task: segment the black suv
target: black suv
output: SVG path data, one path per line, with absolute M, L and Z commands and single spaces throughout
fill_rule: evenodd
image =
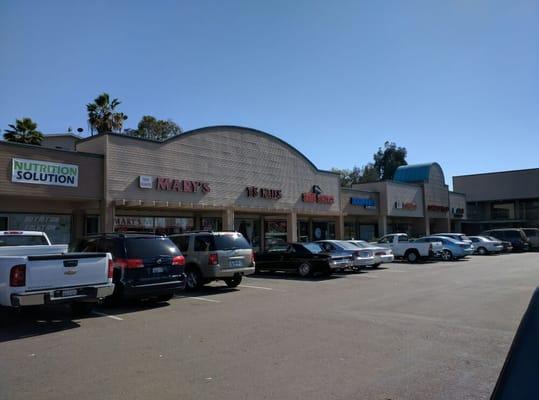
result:
M 499 240 L 504 241 L 511 242 L 512 246 L 515 251 L 526 251 L 530 250 L 530 242 L 526 235 L 522 229 L 512 228 L 507 228 L 505 229 L 495 229 L 484 232 L 480 235 L 485 236 L 491 236 Z
M 185 259 L 175 244 L 165 237 L 146 234 L 136 234 L 109 233 L 93 235 L 83 238 L 72 247 L 72 251 L 79 252 L 108 252 L 112 254 L 114 266 L 113 281 L 115 285 L 114 294 L 109 298 L 108 302 L 118 301 L 122 299 L 149 298 L 160 301 L 166 301 L 172 298 L 176 290 L 185 288 L 186 281 L 184 271 Z

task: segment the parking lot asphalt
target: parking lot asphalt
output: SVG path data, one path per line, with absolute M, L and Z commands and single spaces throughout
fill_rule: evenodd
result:
M 463 261 L 414 264 L 396 263 L 368 272 L 338 274 L 331 278 L 302 279 L 293 275 L 264 274 L 246 278 L 237 290 L 216 282 L 198 293 L 184 293 L 167 303 L 114 308 L 99 307 L 89 318 L 74 319 L 65 308 L 49 308 L 30 313 L 1 312 L 0 317 L 0 399 L 154 399 L 321 399 L 415 399 L 487 399 L 491 393 L 521 317 L 539 280 L 539 252 L 493 256 L 475 256 Z

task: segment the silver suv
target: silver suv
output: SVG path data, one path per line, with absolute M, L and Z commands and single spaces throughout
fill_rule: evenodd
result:
M 255 273 L 255 264 L 253 251 L 250 245 L 240 232 L 233 232 L 195 231 L 182 234 L 168 236 L 180 250 L 186 260 L 185 270 L 186 278 L 186 289 L 195 290 L 212 281 L 224 280 L 228 287 L 235 287 L 240 284 L 243 276 Z

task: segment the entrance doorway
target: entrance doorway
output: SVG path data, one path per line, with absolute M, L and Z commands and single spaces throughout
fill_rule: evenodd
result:
M 235 229 L 238 233 L 239 231 L 251 245 L 254 251 L 257 252 L 261 250 L 260 235 L 260 219 L 252 218 L 240 218 L 234 220 Z

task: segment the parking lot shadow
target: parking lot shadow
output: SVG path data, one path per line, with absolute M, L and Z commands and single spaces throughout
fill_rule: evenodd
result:
M 319 281 L 324 281 L 336 279 L 342 279 L 342 276 L 338 276 L 343 273 L 334 274 L 328 277 L 323 275 L 317 275 L 310 277 L 302 277 L 298 275 L 292 273 L 282 272 L 259 272 L 251 276 L 255 278 L 270 279 L 288 280 L 299 281 L 303 281 L 307 282 L 312 281 L 316 282 Z M 350 273 L 358 274 L 358 272 L 352 272 Z
M 99 306 L 95 308 L 95 311 L 102 312 L 112 316 L 116 315 L 134 313 L 143 311 L 157 309 L 170 306 L 169 301 L 173 301 L 173 300 L 157 302 L 153 301 L 141 300 L 133 300 L 131 301 L 125 301 L 118 304 L 110 305 L 104 304 Z
M 81 327 L 78 323 L 72 320 L 73 316 L 70 309 L 66 307 L 39 307 L 26 310 L 0 309 L 0 343 L 25 338 L 48 334 Z

